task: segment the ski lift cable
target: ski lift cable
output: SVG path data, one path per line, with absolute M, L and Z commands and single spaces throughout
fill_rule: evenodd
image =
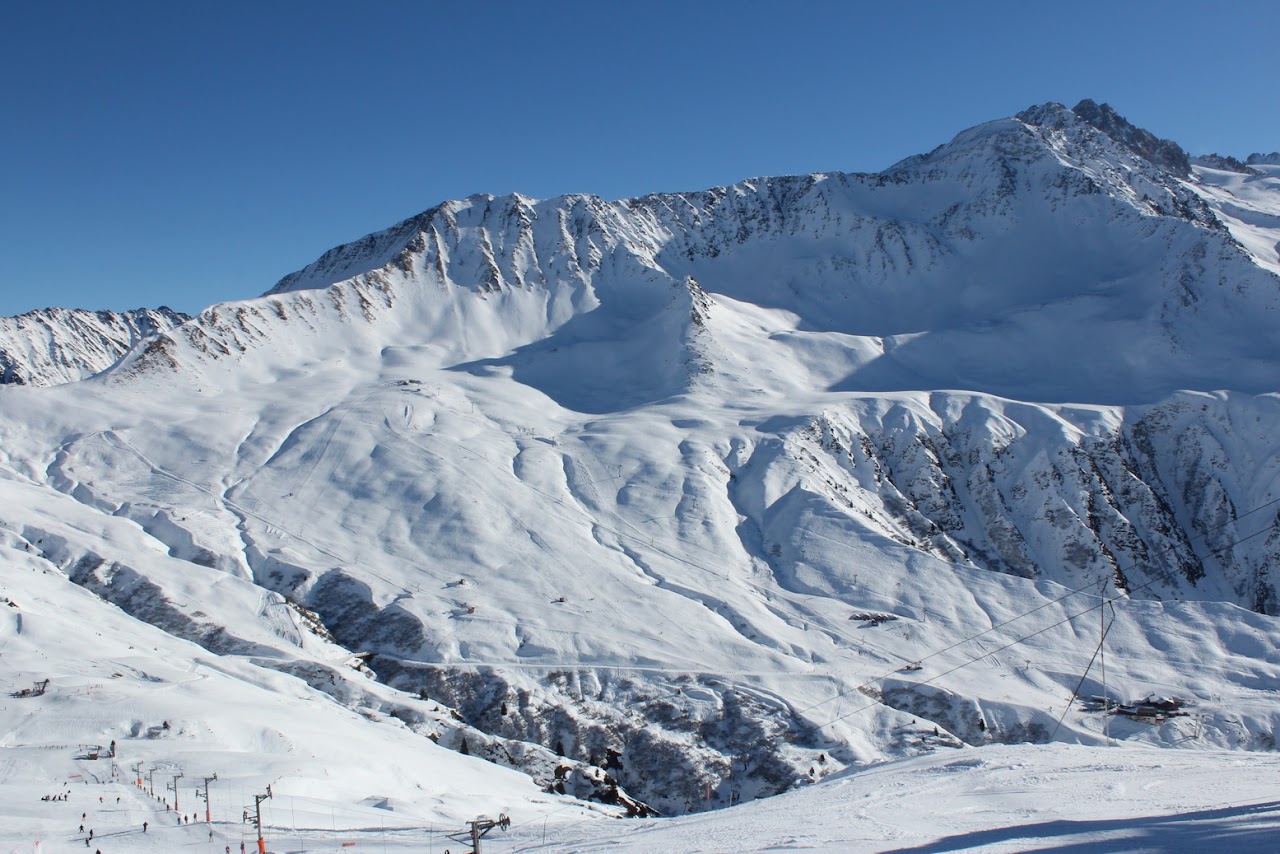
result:
M 1103 629 L 1099 642 L 1087 664 L 1070 698 L 1050 735 L 1049 740 L 1052 741 L 1056 735 L 1072 705 L 1077 698 L 1086 678 L 1103 647 L 1107 635 L 1115 622 L 1114 615 Z
M 570 809 L 580 809 L 590 812 L 598 812 L 590 806 L 579 803 L 570 803 L 552 811 L 518 823 L 513 822 L 508 826 L 507 831 L 544 821 L 551 816 Z M 562 826 L 561 827 L 571 827 L 584 822 L 599 820 L 602 816 L 608 818 L 607 814 L 599 813 Z
M 1011 641 L 994 650 L 969 659 L 947 670 L 914 684 L 926 685 L 977 662 L 992 654 L 1008 649 L 1091 612 L 1128 597 L 1114 596 L 1103 600 L 1098 603 L 1028 634 Z M 1206 557 L 1214 555 L 1280 527 L 1280 519 L 1257 532 L 1236 540 L 1210 553 Z M 827 726 L 881 704 L 879 700 L 836 717 L 826 722 Z M 1129 590 L 1130 593 L 1150 586 L 1175 570 L 1167 570 L 1151 580 Z M 844 693 L 868 687 L 880 679 L 891 677 L 892 672 L 875 679 L 869 680 Z
M 1116 621 L 1114 603 L 1124 600 L 1127 596 L 1118 596 L 1101 597 L 1098 603 L 1028 634 L 1011 641 L 993 650 L 986 651 L 943 672 L 937 674 L 915 684 L 922 685 L 929 684 L 981 660 L 1010 648 L 1067 623 L 1079 617 L 1099 609 L 1108 608 L 1112 611 L 1111 619 L 1104 630 L 1103 635 L 1081 678 L 1080 682 L 1076 687 L 1071 699 L 1066 706 L 1068 710 L 1076 697 L 1091 666 L 1101 648 L 1106 636 Z M 1204 557 L 1211 557 L 1235 546 L 1264 534 L 1280 526 L 1280 519 L 1260 530 L 1245 537 L 1240 538 L 1208 553 Z M 542 821 L 551 816 L 569 809 L 582 808 L 580 804 L 568 804 L 541 816 L 516 824 L 510 825 L 512 829 L 529 825 Z M 830 725 L 881 704 L 877 701 L 858 708 L 834 718 L 825 725 Z M 1166 570 L 1155 577 L 1144 583 L 1129 589 L 1128 594 L 1144 589 L 1153 585 L 1164 577 L 1172 574 L 1175 570 Z M 590 821 L 597 820 L 595 816 L 590 816 L 561 826 L 557 829 L 562 831 Z M 1278 499 L 1236 518 L 1242 518 L 1275 503 L 1280 500 Z M 1064 711 L 1063 716 L 1059 719 L 1058 726 L 1062 723 L 1068 711 Z M 858 687 L 866 687 L 876 680 L 872 680 Z M 1068 593 L 1056 601 L 1060 601 L 1073 594 Z M 1032 613 L 1041 610 L 1042 606 L 1026 613 Z M 1001 625 L 1012 622 L 1016 617 Z M 1057 726 L 1054 731 L 1056 735 Z
M 963 645 L 1054 605 L 1089 589 L 1097 581 L 1091 581 L 1026 611 L 1015 615 L 982 631 L 931 652 L 920 658 L 914 659 L 914 663 L 921 663 L 953 650 Z M 795 711 L 802 714 L 866 687 L 893 674 L 896 670 L 873 678 L 804 708 Z M 1276 498 L 1205 531 L 1187 542 L 1192 543 L 1203 539 L 1213 532 L 1279 503 L 1280 498 Z M 1109 604 L 1129 597 L 1133 593 L 1144 589 L 1172 575 L 1174 569 L 1158 571 L 1156 576 L 1140 585 L 1128 588 L 1125 597 L 1103 598 L 1099 604 Z M 1262 533 L 1260 532 L 1228 544 L 1206 554 L 1205 558 L 1212 557 Z M 1122 572 L 1146 565 L 1150 561 L 1138 561 L 1116 569 Z M 1276 526 L 1274 521 L 1270 527 Z

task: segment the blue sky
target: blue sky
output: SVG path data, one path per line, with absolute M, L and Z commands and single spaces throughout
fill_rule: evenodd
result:
M 332 246 L 393 223 L 450 197 L 518 191 L 537 197 L 589 191 L 609 198 L 712 186 L 754 176 L 830 170 L 873 171 L 945 141 L 964 128 L 1046 101 L 1106 100 L 1134 122 L 1193 151 L 1243 154 L 1279 149 L 1280 3 L 995 2 L 489 2 L 62 2 L 18 3 L 6 2 L 0 36 L 0 316 L 47 306 L 118 309 L 165 304 L 190 313 L 216 301 L 253 297 Z

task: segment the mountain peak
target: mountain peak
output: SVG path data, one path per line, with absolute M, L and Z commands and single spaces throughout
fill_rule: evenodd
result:
M 1016 118 L 1025 123 L 1041 127 L 1062 128 L 1082 122 L 1099 131 L 1127 150 L 1179 178 L 1188 178 L 1190 174 L 1190 159 L 1186 152 L 1175 142 L 1157 137 L 1148 130 L 1135 126 L 1106 103 L 1100 104 L 1090 99 L 1085 99 L 1069 110 L 1063 104 L 1052 102 L 1032 106 L 1017 114 Z
M 1184 179 L 1190 175 L 1190 160 L 1186 152 L 1175 142 L 1159 138 L 1145 129 L 1135 126 L 1106 103 L 1099 104 L 1089 99 L 1083 99 L 1071 111 L 1081 119 L 1150 162 Z

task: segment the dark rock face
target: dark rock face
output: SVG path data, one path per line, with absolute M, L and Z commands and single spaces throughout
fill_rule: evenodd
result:
M 1211 153 L 1199 156 L 1194 159 L 1195 164 L 1217 169 L 1245 174 L 1249 174 L 1253 172 L 1246 163 L 1232 156 Z
M 534 744 L 550 750 L 561 768 L 549 790 L 624 806 L 634 814 L 685 814 L 785 792 L 849 764 L 847 751 L 830 747 L 817 728 L 787 706 L 751 689 L 726 685 L 722 680 L 681 675 L 662 686 L 587 668 L 550 672 L 537 686 L 519 685 L 494 668 L 444 670 L 380 654 L 370 661 L 379 678 L 397 689 L 430 697 L 454 709 L 476 737 L 503 744 Z M 713 695 L 719 700 L 712 710 L 692 698 Z M 500 755 L 482 750 L 478 753 L 500 764 L 510 764 Z M 591 786 L 574 788 L 573 778 L 582 772 Z M 803 769 L 820 754 L 825 757 L 807 776 Z M 642 801 L 618 800 L 634 796 Z
M 1158 138 L 1147 130 L 1135 126 L 1105 103 L 1100 105 L 1089 99 L 1084 99 L 1071 109 L 1078 117 L 1152 163 L 1182 178 L 1190 177 L 1190 159 L 1184 150 L 1175 142 Z

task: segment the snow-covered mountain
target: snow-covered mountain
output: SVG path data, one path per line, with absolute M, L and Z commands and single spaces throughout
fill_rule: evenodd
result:
M 189 319 L 187 315 L 162 307 L 156 310 L 140 309 L 124 312 L 72 310 L 55 308 L 30 312 L 16 317 L 0 318 L 0 384 L 19 384 L 43 386 L 76 381 L 108 369 L 128 350 L 141 341 L 166 332 Z
M 358 738 L 398 726 L 528 773 L 542 788 L 607 802 L 614 811 L 686 813 L 780 792 L 848 767 L 934 749 L 1028 740 L 1273 750 L 1280 676 L 1280 590 L 1270 571 L 1280 556 L 1280 454 L 1273 437 L 1280 419 L 1280 166 L 1197 157 L 1088 100 L 1072 109 L 1049 103 L 966 131 L 941 147 L 878 172 L 753 179 L 728 187 L 623 200 L 478 196 L 445 204 L 329 252 L 258 299 L 217 305 L 141 340 L 97 377 L 50 388 L 0 389 L 0 528 L 23 565 L 199 648 L 234 676 L 315 699 L 365 712 Z M 1193 714 L 1148 723 L 1067 706 L 1078 682 L 1082 696 L 1176 696 Z M 102 740 L 129 731 L 103 718 L 79 737 Z M 7 572 L 6 594 L 22 598 L 24 574 Z

